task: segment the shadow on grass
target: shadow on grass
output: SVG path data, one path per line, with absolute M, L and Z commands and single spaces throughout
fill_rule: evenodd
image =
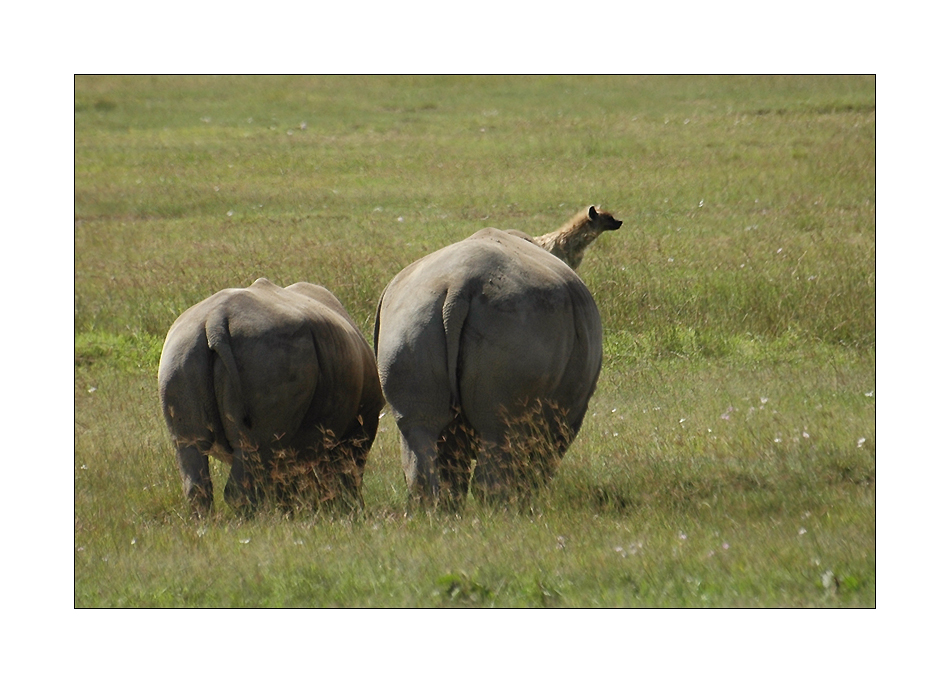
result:
M 545 505 L 557 509 L 588 510 L 596 514 L 632 515 L 649 510 L 650 514 L 694 512 L 701 508 L 742 511 L 756 516 L 813 508 L 829 498 L 854 495 L 855 488 L 874 487 L 875 467 L 872 445 L 866 452 L 827 451 L 810 453 L 783 453 L 751 461 L 737 460 L 730 462 L 684 458 L 646 458 L 626 471 L 599 474 L 576 468 L 563 472 L 546 497 Z

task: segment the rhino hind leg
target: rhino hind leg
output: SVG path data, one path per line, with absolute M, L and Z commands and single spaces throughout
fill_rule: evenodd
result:
M 438 464 L 439 457 L 438 446 L 440 431 L 424 427 L 416 427 L 402 430 L 402 465 L 411 503 L 421 503 L 430 507 L 437 503 L 441 491 L 440 474 Z
M 478 440 L 473 428 L 460 417 L 445 430 L 438 443 L 438 451 L 439 475 L 441 484 L 440 502 L 449 512 L 458 512 L 464 505 L 468 495 L 474 460 L 477 456 L 477 446 Z
M 331 449 L 325 458 L 311 469 L 317 481 L 317 502 L 323 508 L 332 512 L 345 515 L 363 511 L 365 507 L 362 491 L 362 480 L 365 463 L 365 446 L 358 442 L 348 442 Z
M 351 458 L 349 466 L 342 461 L 342 455 L 329 459 L 325 458 L 300 465 L 292 478 L 283 478 L 276 482 L 272 492 L 274 500 L 279 510 L 285 514 L 292 515 L 302 510 L 313 512 L 328 512 L 332 514 L 348 515 L 362 511 L 365 506 L 361 491 L 361 476 L 356 471 Z
M 358 426 L 348 438 L 349 445 L 346 452 L 346 462 L 351 463 L 351 468 L 343 473 L 343 490 L 349 494 L 352 509 L 362 511 L 365 507 L 362 492 L 362 481 L 369 452 L 375 440 L 378 429 L 379 409 L 367 409 L 362 411 L 358 421 Z
M 235 448 L 230 473 L 225 486 L 224 495 L 226 501 L 235 511 L 246 516 L 253 514 L 259 506 L 263 497 L 264 468 L 261 455 L 256 449 L 243 449 Z
M 183 483 L 184 494 L 191 506 L 193 515 L 200 517 L 208 515 L 211 511 L 213 500 L 213 491 L 207 449 L 202 450 L 198 443 L 184 443 L 178 442 L 176 449 L 176 456 Z
M 346 515 L 361 512 L 365 507 L 362 491 L 363 476 L 368 453 L 374 440 L 378 422 L 378 414 L 373 418 L 364 418 L 340 440 L 329 432 L 319 429 L 296 442 L 296 447 L 274 450 L 272 463 L 268 469 L 269 483 L 273 484 L 276 502 L 286 512 L 293 513 L 298 507 Z
M 358 513 L 365 509 L 365 504 L 362 493 L 362 469 L 357 466 L 356 461 L 348 451 L 343 457 L 336 458 L 336 480 L 332 497 L 328 502 L 331 509 L 342 514 Z
M 339 486 L 339 494 L 337 497 L 338 502 L 337 506 L 342 513 L 359 512 L 365 510 L 365 503 L 361 492 L 362 477 L 361 473 L 356 472 L 355 467 L 349 471 L 341 471 L 338 476 Z
M 368 455 L 374 441 L 378 427 L 379 415 L 378 411 L 365 411 L 360 416 L 355 426 L 351 429 L 338 441 L 323 434 L 323 449 L 317 464 L 311 469 L 318 482 L 319 498 L 321 506 L 342 514 L 358 513 L 366 509 L 362 491 L 362 482 Z
M 550 451 L 513 451 L 495 446 L 481 449 L 474 473 L 472 487 L 473 495 L 481 504 L 495 507 L 514 508 L 523 511 L 530 510 L 536 494 L 552 481 L 557 467 L 558 459 L 551 457 Z
M 573 425 L 568 425 L 562 412 L 554 407 L 539 404 L 514 417 L 503 420 L 503 431 L 496 430 L 482 440 L 473 481 L 473 492 L 476 498 L 490 504 L 508 506 L 516 504 L 523 509 L 529 509 L 536 493 L 549 485 L 554 478 L 562 458 L 576 433 Z
M 472 486 L 472 492 L 475 499 L 481 503 L 496 506 L 508 506 L 512 501 L 514 474 L 512 464 L 509 459 L 509 453 L 495 440 L 483 439 L 479 449 L 477 461 L 475 465 Z

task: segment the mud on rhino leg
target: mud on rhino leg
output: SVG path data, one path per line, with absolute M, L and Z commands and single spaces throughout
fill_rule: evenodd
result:
M 179 442 L 176 448 L 176 454 L 178 465 L 183 481 L 184 494 L 191 506 L 194 516 L 203 516 L 210 513 L 213 501 L 213 491 L 210 473 L 208 456 L 206 450 L 202 450 L 197 443 L 183 444 Z

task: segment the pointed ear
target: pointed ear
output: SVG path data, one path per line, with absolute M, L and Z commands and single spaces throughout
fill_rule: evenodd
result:
M 593 221 L 594 220 L 596 220 L 597 214 L 597 210 L 596 212 L 595 206 L 590 206 L 588 214 L 589 219 Z

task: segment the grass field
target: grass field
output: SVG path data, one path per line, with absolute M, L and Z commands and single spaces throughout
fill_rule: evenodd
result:
M 78 77 L 75 93 L 75 606 L 875 606 L 875 82 L 873 77 L 322 77 Z M 589 204 L 599 204 L 625 223 L 592 245 L 579 272 L 599 305 L 604 325 L 605 365 L 586 420 L 553 485 L 529 513 L 496 512 L 470 503 L 462 516 L 407 514 L 395 423 L 385 414 L 364 478 L 366 514 L 357 519 L 269 513 L 242 521 L 220 499 L 227 467 L 215 464 L 216 514 L 202 523 L 190 520 L 158 402 L 156 373 L 163 337 L 180 312 L 217 291 L 266 277 L 283 286 L 304 279 L 334 291 L 370 339 L 376 302 L 384 286 L 405 264 L 488 225 L 546 233 Z

